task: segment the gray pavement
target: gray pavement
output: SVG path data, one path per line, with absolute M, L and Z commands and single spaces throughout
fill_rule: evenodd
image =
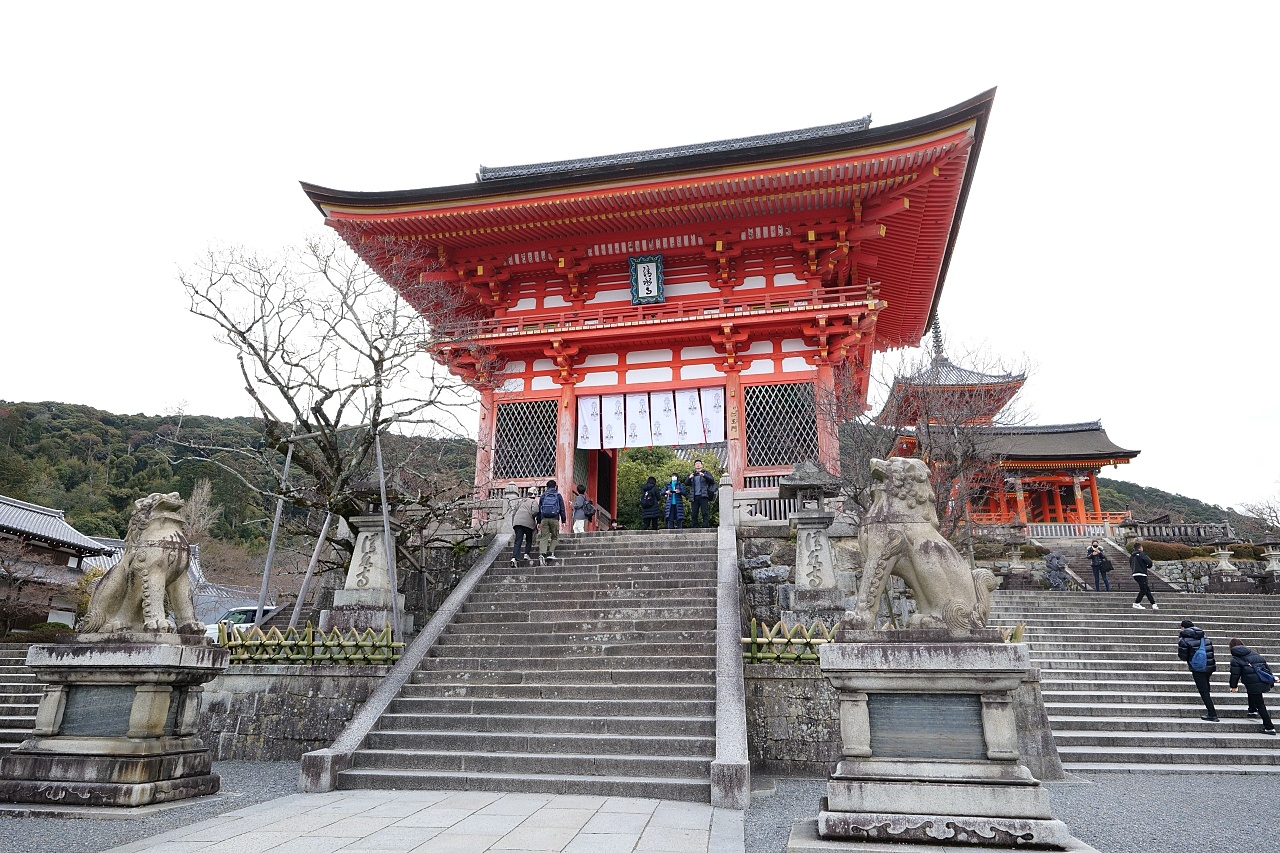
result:
M 383 853 L 547 853 L 743 853 L 743 814 L 702 804 L 619 797 L 475 792 L 362 790 L 282 797 L 112 849 L 111 853 L 193 853 L 200 851 L 315 853 L 379 851 Z

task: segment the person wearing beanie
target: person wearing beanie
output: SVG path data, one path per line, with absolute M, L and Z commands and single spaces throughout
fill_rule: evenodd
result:
M 1232 638 L 1229 643 L 1231 655 L 1230 674 L 1230 691 L 1237 692 L 1240 681 L 1244 684 L 1248 698 L 1247 717 L 1260 717 L 1263 725 L 1262 733 L 1269 735 L 1276 735 L 1276 731 L 1262 695 L 1272 686 L 1259 675 L 1259 671 L 1270 673 L 1271 669 L 1263 657 L 1249 648 L 1238 638 Z
M 1181 623 L 1178 644 L 1178 658 L 1187 663 L 1207 713 L 1201 717 L 1202 720 L 1214 722 L 1219 721 L 1210 692 L 1210 677 L 1216 668 L 1216 664 L 1212 642 L 1208 639 L 1203 630 L 1195 626 L 1192 620 L 1184 619 Z M 1205 651 L 1205 660 L 1201 664 L 1196 655 L 1202 643 Z

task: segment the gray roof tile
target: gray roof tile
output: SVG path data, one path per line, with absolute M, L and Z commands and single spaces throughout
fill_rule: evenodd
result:
M 57 546 L 61 546 L 81 554 L 106 554 L 107 548 L 76 530 L 65 519 L 65 512 L 5 497 L 0 495 L 0 530 L 21 537 L 29 538 Z

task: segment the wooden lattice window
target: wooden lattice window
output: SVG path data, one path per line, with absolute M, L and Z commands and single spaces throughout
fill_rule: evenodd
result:
M 747 467 L 757 467 L 791 465 L 807 460 L 818 460 L 818 446 L 814 388 L 811 382 L 745 386 L 744 391 Z
M 495 443 L 493 458 L 494 479 L 550 478 L 554 476 L 556 463 L 557 421 L 558 406 L 556 400 L 499 404 L 496 408 Z

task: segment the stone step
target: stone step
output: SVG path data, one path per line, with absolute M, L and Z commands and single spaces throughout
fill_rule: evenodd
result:
M 1277 737 L 1262 734 L 1260 723 L 1256 723 L 1247 730 L 1238 730 L 1227 732 L 1202 732 L 1198 734 L 1190 734 L 1185 732 L 1167 733 L 1136 731 L 1113 732 L 1083 731 L 1053 733 L 1057 748 L 1090 746 L 1102 749 L 1113 749 L 1117 747 L 1134 748 L 1146 751 L 1159 750 L 1174 750 L 1190 748 L 1203 749 L 1237 749 L 1270 750 L 1275 753 L 1274 759 L 1280 762 L 1280 747 L 1275 742 Z
M 436 697 L 408 698 L 400 696 L 392 701 L 391 712 L 400 714 L 419 713 L 495 714 L 500 713 L 531 715 L 562 715 L 567 717 L 592 716 L 637 716 L 648 714 L 667 717 L 690 716 L 715 716 L 714 700 L 683 700 L 549 699 L 502 697 Z
M 1077 701 L 1084 694 L 1100 702 L 1144 705 L 1167 701 L 1168 694 L 1176 694 L 1177 691 L 1153 692 L 1137 692 L 1130 690 L 1096 690 L 1091 692 L 1056 689 L 1058 685 L 1042 685 L 1042 692 L 1047 706 L 1061 702 Z M 1187 684 L 1191 696 L 1198 702 L 1198 696 L 1193 685 Z M 1240 693 L 1235 694 L 1223 693 L 1224 703 L 1229 697 L 1244 696 Z M 1243 706 L 1247 704 L 1244 698 L 1240 698 L 1239 703 Z M 1217 705 L 1217 691 L 1212 694 Z
M 1200 720 L 1198 715 L 1171 716 L 1165 715 L 1152 717 L 1148 714 L 1131 717 L 1116 715 L 1092 715 L 1087 717 L 1053 714 L 1049 715 L 1049 720 L 1056 737 L 1076 734 L 1086 731 L 1093 735 L 1099 728 L 1106 733 L 1147 732 L 1170 735 L 1177 733 L 1196 736 L 1206 733 L 1254 733 L 1260 729 L 1259 719 L 1244 717 L 1242 708 L 1232 711 L 1235 716 L 1227 716 L 1220 710 L 1220 722 L 1214 723 Z M 1086 722 L 1090 728 L 1081 728 Z M 1202 706 L 1197 713 L 1203 713 Z
M 1272 765 L 1208 764 L 1149 764 L 1140 762 L 1126 763 L 1114 763 L 1087 761 L 1064 762 L 1064 767 L 1072 771 L 1083 773 L 1118 773 L 1157 774 L 1187 776 L 1206 774 L 1218 774 L 1249 775 L 1267 777 L 1280 776 L 1280 766 Z
M 686 684 L 672 685 L 660 684 L 630 685 L 561 683 L 557 684 L 405 684 L 400 695 L 403 699 L 472 697 L 477 698 L 491 698 L 577 700 L 683 700 L 715 702 L 715 683 L 703 685 Z
M 654 715 L 632 716 L 568 716 L 537 714 L 492 714 L 471 717 L 448 713 L 418 713 L 408 714 L 391 712 L 379 718 L 377 731 L 452 731 L 509 733 L 513 732 L 610 735 L 631 737 L 638 736 L 715 737 L 715 719 L 711 716 L 666 717 Z
M 577 619 L 577 624 L 593 623 L 604 624 L 629 621 L 633 624 L 678 620 L 714 625 L 716 613 L 715 606 L 697 606 L 663 607 L 654 606 L 606 608 L 602 607 L 584 608 L 555 608 L 531 610 L 499 609 L 499 605 L 492 605 L 493 609 L 485 609 L 460 612 L 451 625 L 529 622 L 534 623 L 568 623 Z
M 1169 695 L 1157 697 L 1155 701 L 1140 703 L 1126 703 L 1110 701 L 1077 701 L 1086 697 L 1071 695 L 1068 700 L 1045 702 L 1048 713 L 1052 716 L 1082 720 L 1122 716 L 1128 717 L 1169 716 L 1180 715 L 1197 722 L 1204 709 L 1197 694 L 1193 692 L 1189 696 L 1180 698 Z M 1247 707 L 1247 701 L 1239 694 L 1228 694 L 1220 698 L 1214 697 L 1215 707 L 1221 718 L 1243 718 Z M 1072 725 L 1076 728 L 1087 723 L 1081 722 Z
M 0 707 L 0 729 L 11 729 L 16 730 L 25 727 L 28 732 L 34 725 L 37 706 L 33 705 L 28 707 L 16 708 Z
M 1271 765 L 1280 767 L 1280 750 L 1261 751 L 1253 747 L 1224 748 L 1208 747 L 1203 748 L 1183 747 L 1159 749 L 1142 746 L 1081 746 L 1059 745 L 1058 750 L 1063 763 L 1071 769 L 1073 764 L 1080 761 L 1115 763 L 1135 761 L 1147 764 L 1198 764 L 1209 765 L 1220 763 L 1243 765 Z M 1275 738 L 1259 735 L 1269 741 Z
M 612 796 L 662 799 L 678 801 L 708 802 L 710 798 L 710 778 L 650 778 L 556 774 L 411 772 L 362 768 L 339 773 L 337 788 L 342 789 L 360 789 L 494 791 L 514 793 L 548 793 L 582 795 L 597 795 L 604 791 Z
M 1198 696 L 1193 680 L 1189 676 L 1178 679 L 1160 679 L 1150 678 L 1128 681 L 1121 679 L 1089 681 L 1081 680 L 1051 680 L 1042 678 L 1042 690 L 1051 690 L 1057 693 L 1073 692 L 1082 693 L 1098 693 L 1110 691 L 1141 691 L 1145 693 L 1180 693 L 1189 691 Z M 1211 681 L 1211 695 L 1229 694 L 1227 676 L 1223 675 Z
M 353 768 L 395 769 L 417 771 L 489 773 L 505 774 L 518 773 L 547 773 L 560 775 L 689 778 L 709 775 L 711 756 L 596 755 L 587 753 L 563 753 L 559 754 L 487 752 L 458 752 L 408 749 L 388 750 L 360 749 L 353 756 Z
M 646 684 L 714 684 L 715 670 L 669 669 L 642 670 L 614 669 L 529 670 L 419 670 L 412 675 L 411 684 L 489 683 L 494 684 L 604 684 L 623 685 Z
M 696 573 L 667 573 L 648 577 L 620 575 L 608 578 L 528 578 L 515 576 L 499 581 L 484 582 L 477 587 L 476 594 L 510 593 L 515 592 L 526 594 L 593 591 L 612 592 L 634 590 L 641 590 L 704 589 L 715 586 L 714 578 Z
M 487 571 L 486 576 L 523 570 L 531 567 L 535 570 L 560 568 L 567 565 L 605 569 L 624 566 L 649 567 L 654 570 L 684 566 L 715 566 L 716 558 L 714 551 L 694 551 L 674 548 L 658 551 L 642 548 L 619 549 L 601 552 L 567 550 L 559 546 L 554 553 L 555 559 L 548 558 L 545 566 L 540 560 L 541 555 L 536 549 L 530 557 L 522 557 L 517 567 L 511 565 L 511 550 L 499 557 Z
M 503 656 L 518 658 L 596 657 L 645 657 L 672 658 L 705 654 L 708 649 L 708 642 L 669 642 L 657 643 L 593 642 L 585 640 L 568 644 L 539 646 L 523 645 L 501 646 Z M 496 650 L 493 645 L 476 642 L 471 638 L 447 638 L 441 635 L 439 644 L 431 651 L 434 656 L 459 655 L 470 658 L 484 658 Z
M 1171 665 L 1158 669 L 1041 669 L 1041 683 L 1087 682 L 1100 684 L 1105 682 L 1124 681 L 1145 682 L 1149 680 L 1162 681 L 1171 680 L 1184 685 L 1193 683 L 1186 665 L 1180 663 L 1176 666 Z M 1227 677 L 1226 667 L 1220 667 L 1211 677 L 1225 681 Z
M 550 654 L 557 648 L 574 648 L 582 644 L 678 644 L 714 642 L 714 631 L 707 629 L 684 631 L 585 631 L 568 633 L 552 632 L 520 631 L 508 629 L 483 632 L 466 629 L 449 630 L 441 634 L 437 642 L 438 646 L 542 646 Z
M 385 750 L 439 751 L 455 753 L 508 753 L 544 755 L 552 753 L 602 755 L 694 756 L 708 759 L 714 756 L 715 738 L 710 736 L 697 737 L 596 734 L 588 732 L 499 732 L 390 730 L 372 732 L 365 740 L 365 747 L 374 752 Z
M 473 612 L 479 607 L 494 604 L 523 604 L 532 609 L 545 609 L 549 606 L 569 607 L 576 602 L 583 602 L 583 606 L 635 607 L 644 606 L 670 607 L 682 604 L 703 606 L 709 600 L 714 600 L 715 585 L 699 584 L 684 587 L 674 586 L 661 588 L 625 586 L 615 589 L 573 589 L 561 591 L 542 591 L 535 593 L 506 590 L 499 592 L 475 592 L 468 599 L 467 612 Z
M 435 670 L 459 670 L 466 671 L 489 670 L 590 670 L 599 668 L 602 662 L 599 655 L 581 655 L 561 657 L 532 658 L 493 658 L 482 656 L 459 656 L 455 650 L 445 657 L 428 657 L 423 664 Z M 653 669 L 657 664 L 669 669 L 703 670 L 715 667 L 715 656 L 711 654 L 688 655 L 674 658 L 646 655 L 633 654 L 610 657 L 608 662 L 611 667 L 633 667 L 637 669 Z

